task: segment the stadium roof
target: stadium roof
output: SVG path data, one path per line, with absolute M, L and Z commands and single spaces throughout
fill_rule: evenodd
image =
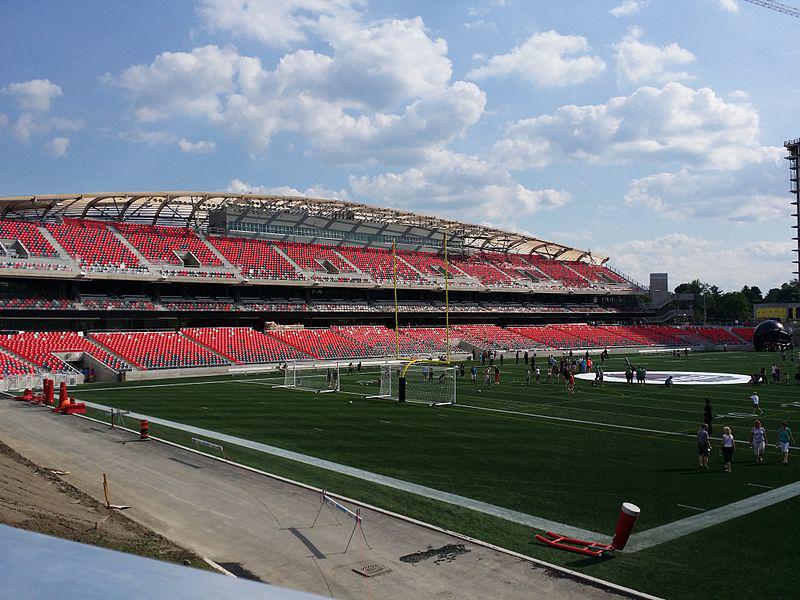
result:
M 339 200 L 275 195 L 241 194 L 225 192 L 171 191 L 167 192 L 126 192 L 0 197 L 0 218 L 36 219 L 79 218 L 137 222 L 208 229 L 209 211 L 227 206 L 261 212 L 301 213 L 329 219 L 344 219 L 398 226 L 419 227 L 445 232 L 448 236 L 463 239 L 463 247 L 471 249 L 541 255 L 560 260 L 583 260 L 597 264 L 606 263 L 608 257 L 527 235 L 485 226 L 465 223 L 412 212 Z

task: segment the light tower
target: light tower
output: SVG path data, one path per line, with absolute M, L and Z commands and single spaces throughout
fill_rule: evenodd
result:
M 798 301 L 800 301 L 800 138 L 784 142 L 784 147 L 789 151 L 789 156 L 785 157 L 789 162 L 790 172 L 790 192 L 793 196 L 792 206 L 795 208 L 792 215 L 796 221 L 792 227 L 795 231 L 795 235 L 792 239 L 796 245 L 796 260 L 793 261 L 795 267 L 793 271 L 796 281 L 798 297 Z

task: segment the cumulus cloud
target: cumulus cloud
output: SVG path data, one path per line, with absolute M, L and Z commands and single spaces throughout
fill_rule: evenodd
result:
M 715 0 L 719 7 L 728 12 L 733 13 L 738 13 L 739 7 L 738 3 L 734 0 Z
M 672 233 L 653 239 L 624 241 L 606 248 L 611 258 L 611 265 L 640 281 L 647 281 L 651 270 L 665 271 L 669 273 L 671 287 L 697 278 L 714 283 L 726 290 L 735 290 L 747 285 L 758 285 L 764 289 L 772 287 L 779 281 L 784 281 L 788 278 L 792 256 L 791 242 L 755 241 L 732 245 L 726 242 L 694 237 L 681 233 Z
M 691 75 L 684 71 L 671 71 L 670 68 L 683 66 L 695 62 L 695 56 L 689 51 L 674 43 L 663 46 L 650 45 L 641 41 L 643 31 L 638 27 L 631 27 L 628 32 L 619 43 L 613 45 L 616 63 L 616 72 L 619 80 L 639 84 L 647 82 L 665 83 L 671 81 L 690 79 Z
M 65 118 L 49 114 L 53 100 L 64 95 L 60 87 L 46 79 L 36 79 L 27 81 L 11 83 L 2 88 L 2 93 L 13 97 L 16 101 L 20 111 L 14 118 L 0 114 L 0 127 L 8 125 L 10 133 L 20 142 L 27 143 L 35 136 L 42 136 L 54 131 L 74 131 L 83 127 L 80 121 Z
M 42 146 L 46 153 L 53 157 L 66 157 L 69 145 L 70 145 L 70 139 L 65 137 L 56 137 L 45 142 Z
M 51 101 L 63 95 L 61 87 L 51 82 L 47 79 L 37 79 L 28 81 L 11 83 L 3 88 L 3 93 L 14 97 L 22 111 L 42 112 L 46 112 L 50 110 Z
M 204 154 L 211 153 L 216 150 L 216 144 L 212 141 L 200 140 L 196 142 L 192 142 L 182 137 L 178 142 L 178 145 L 181 151 L 185 153 Z
M 674 172 L 664 172 L 639 178 L 632 182 L 624 199 L 628 205 L 645 207 L 663 216 L 676 219 L 713 219 L 740 223 L 770 221 L 784 217 L 787 213 L 787 203 L 785 193 L 785 173 L 782 167 L 783 148 L 775 147 L 761 149 L 758 158 L 735 170 L 697 170 L 687 165 Z
M 489 78 L 515 76 L 526 80 L 539 87 L 560 87 L 579 84 L 599 75 L 605 70 L 606 64 L 599 56 L 585 54 L 590 50 L 586 37 L 570 35 L 562 35 L 552 30 L 533 35 L 521 45 L 514 48 L 508 53 L 496 55 L 490 58 L 487 64 L 469 71 L 468 78 L 478 81 Z
M 723 101 L 711 88 L 693 89 L 672 81 L 660 88 L 641 87 L 628 96 L 614 97 L 604 104 L 579 106 L 573 105 L 562 106 L 552 114 L 516 121 L 507 126 L 506 137 L 496 143 L 494 150 L 497 159 L 515 169 L 524 169 L 548 164 L 554 160 L 575 157 L 603 164 L 653 160 L 661 164 L 667 161 L 710 168 L 735 168 L 761 159 L 762 148 L 758 141 L 759 129 L 759 115 L 752 107 Z
M 530 189 L 516 182 L 504 167 L 480 158 L 443 150 L 431 152 L 421 165 L 401 172 L 391 172 L 361 177 L 351 176 L 349 182 L 354 194 L 366 200 L 394 207 L 451 217 L 518 229 L 518 219 L 542 210 L 559 208 L 571 200 L 570 193 L 553 189 Z
M 623 0 L 619 5 L 609 10 L 610 14 L 616 17 L 625 17 L 630 16 L 638 12 L 645 3 L 641 0 Z
M 443 147 L 480 119 L 486 104 L 486 96 L 475 84 L 461 81 L 450 82 L 452 71 L 445 40 L 429 37 L 421 18 L 390 20 L 374 24 L 332 28 L 326 34 L 330 54 L 305 49 L 284 55 L 271 70 L 262 65 L 260 58 L 242 55 L 235 48 L 210 45 L 184 52 L 164 52 L 149 64 L 130 67 L 108 81 L 126 90 L 134 101 L 134 115 L 143 124 L 177 116 L 197 118 L 248 140 L 255 151 L 264 150 L 278 132 L 290 132 L 303 136 L 311 151 L 333 163 L 379 160 L 406 162 L 415 160 L 424 150 Z
M 189 116 L 216 116 L 223 110 L 222 95 L 233 93 L 236 88 L 234 78 L 242 66 L 242 58 L 233 47 L 221 48 L 211 45 L 194 49 L 190 52 L 165 52 L 157 56 L 150 65 L 135 65 L 126 69 L 113 82 L 128 91 L 137 99 L 135 115 L 140 122 L 153 122 L 177 114 Z
M 252 38 L 270 46 L 286 47 L 306 40 L 308 32 L 318 28 L 322 19 L 352 19 L 356 17 L 352 8 L 363 3 L 359 0 L 200 0 L 197 12 L 209 30 L 216 32 L 226 32 L 238 37 Z

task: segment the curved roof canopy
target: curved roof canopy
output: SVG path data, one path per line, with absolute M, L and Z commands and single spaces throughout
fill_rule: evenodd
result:
M 608 257 L 526 235 L 486 226 L 470 224 L 412 212 L 339 200 L 301 197 L 220 192 L 174 191 L 170 192 L 126 192 L 0 197 L 0 218 L 38 220 L 65 218 L 80 218 L 147 223 L 161 225 L 184 226 L 204 230 L 208 229 L 209 212 L 229 206 L 257 213 L 299 213 L 331 219 L 343 219 L 437 230 L 462 240 L 465 249 L 535 254 L 559 260 L 582 260 L 596 264 L 606 263 Z

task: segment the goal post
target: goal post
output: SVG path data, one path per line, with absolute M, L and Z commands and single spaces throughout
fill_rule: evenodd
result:
M 279 388 L 294 389 L 324 393 L 337 392 L 341 390 L 340 371 L 339 363 L 321 366 L 312 365 L 304 366 L 294 361 L 288 364 L 284 373 L 284 384 L 273 387 Z
M 380 376 L 380 393 L 369 397 L 388 399 L 404 402 L 423 404 L 434 406 L 455 404 L 457 395 L 457 368 L 445 362 L 433 361 L 420 361 L 416 360 L 403 365 L 382 365 Z

